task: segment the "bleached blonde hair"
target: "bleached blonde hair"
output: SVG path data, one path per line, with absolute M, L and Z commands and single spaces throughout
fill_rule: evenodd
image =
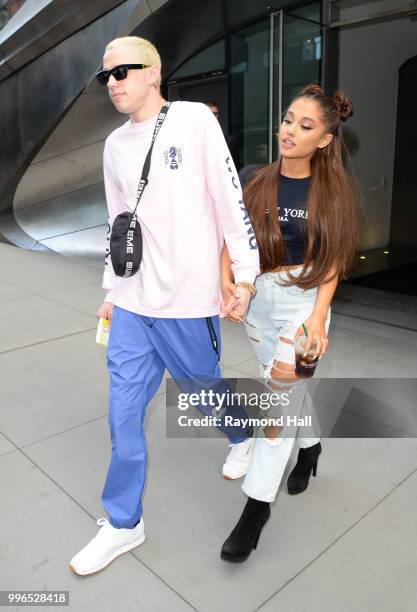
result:
M 135 36 L 129 36 L 117 38 L 108 43 L 105 49 L 105 53 L 110 50 L 122 47 L 129 47 L 132 51 L 137 62 L 147 64 L 151 66 L 157 66 L 162 67 L 161 58 L 155 46 L 149 40 Z M 161 81 L 160 76 L 155 86 L 159 87 Z

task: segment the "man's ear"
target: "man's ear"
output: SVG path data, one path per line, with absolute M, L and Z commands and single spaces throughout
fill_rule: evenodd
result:
M 159 87 L 161 71 L 161 67 L 156 65 L 154 65 L 150 67 L 149 72 L 149 84 L 154 86 L 156 85 Z

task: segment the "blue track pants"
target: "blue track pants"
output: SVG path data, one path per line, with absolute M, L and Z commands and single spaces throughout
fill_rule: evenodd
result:
M 159 387 L 166 367 L 174 380 L 208 378 L 218 379 L 222 377 L 218 361 L 221 347 L 219 317 L 181 319 L 149 318 L 114 306 L 107 355 L 107 360 L 110 382 L 108 419 L 112 446 L 112 455 L 102 495 L 102 502 L 112 526 L 118 528 L 132 528 L 140 519 L 142 512 L 142 494 L 146 478 L 147 450 L 143 426 L 146 408 Z M 235 443 L 246 439 L 247 433 L 234 427 L 229 429 L 222 427 L 222 431 Z M 238 408 L 238 416 L 246 416 L 243 409 Z M 206 409 L 206 414 L 211 414 L 211 409 Z

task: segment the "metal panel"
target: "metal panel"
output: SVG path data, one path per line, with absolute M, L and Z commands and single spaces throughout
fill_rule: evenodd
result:
M 99 3 L 93 2 L 87 3 L 83 0 L 73 0 L 69 2 L 62 0 L 51 0 L 40 5 L 36 2 L 28 0 L 22 9 L 27 5 L 25 13 L 26 19 L 19 28 L 10 30 L 6 27 L 0 39 L 2 59 L 0 63 L 0 80 L 6 77 L 10 70 L 15 71 L 78 31 L 121 4 L 123 4 L 123 0 L 103 0 Z M 13 25 L 13 19 L 9 25 Z
M 103 183 L 99 183 L 76 191 L 65 194 L 54 199 L 32 205 L 20 210 L 15 211 L 15 216 L 19 224 L 37 241 L 55 238 L 65 234 L 74 233 L 85 229 L 107 224 L 107 216 Z

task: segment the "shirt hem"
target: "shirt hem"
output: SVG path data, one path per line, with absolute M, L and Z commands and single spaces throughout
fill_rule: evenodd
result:
M 113 302 L 114 305 L 139 315 L 158 318 L 198 318 L 218 315 L 220 313 L 220 309 L 219 305 L 209 308 L 191 311 L 171 310 L 150 310 L 124 302 L 116 298 Z

